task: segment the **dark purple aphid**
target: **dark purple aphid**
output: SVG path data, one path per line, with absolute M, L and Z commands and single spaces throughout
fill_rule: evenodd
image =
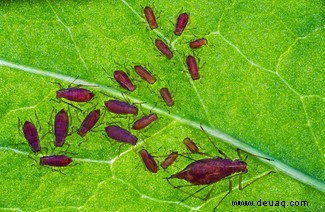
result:
M 56 96 L 58 98 L 63 98 L 71 101 L 78 102 L 87 102 L 91 100 L 94 96 L 94 94 L 90 91 L 86 89 L 82 88 L 77 88 L 74 87 L 70 88 L 66 88 L 58 90 Z
M 150 114 L 145 116 L 144 116 L 139 119 L 133 124 L 132 128 L 136 130 L 140 130 L 146 127 L 159 118 L 157 116 L 156 114 Z
M 173 106 L 174 104 L 174 102 L 168 89 L 169 88 L 161 88 L 160 90 L 160 94 L 163 99 L 165 102 L 167 106 Z
M 117 141 L 131 144 L 132 145 L 136 145 L 137 141 L 137 137 L 136 137 L 133 135 L 128 131 L 118 126 L 113 125 L 111 126 L 107 126 L 105 129 L 106 132 L 109 137 Z
M 139 76 L 144 80 L 148 82 L 150 84 L 154 84 L 156 81 L 155 77 L 151 75 L 152 74 L 148 72 L 144 67 L 137 65 L 133 67 L 135 68 L 134 69 Z
M 178 156 L 178 152 L 173 152 L 169 155 L 168 155 L 166 159 L 162 162 L 161 167 L 164 169 L 168 168 L 177 158 Z
M 139 151 L 139 153 L 141 157 L 143 162 L 149 171 L 153 173 L 157 173 L 158 169 L 157 163 L 156 162 L 153 158 L 148 152 L 147 150 L 143 149 Z
M 199 79 L 200 78 L 198 68 L 196 61 L 196 60 L 193 56 L 189 55 L 186 60 L 186 61 L 188 68 L 190 74 L 192 79 L 195 80 Z
M 187 13 L 183 13 L 181 14 L 180 14 L 177 20 L 177 21 L 174 32 L 175 35 L 180 36 L 184 30 L 188 22 L 189 16 Z
M 156 39 L 155 42 L 155 44 L 158 49 L 167 59 L 171 59 L 173 56 L 173 54 L 170 49 L 162 40 L 158 39 Z
M 23 130 L 24 136 L 28 142 L 31 149 L 34 153 L 39 152 L 41 149 L 40 142 L 37 130 L 34 124 L 28 121 L 26 121 L 23 126 Z
M 105 102 L 105 105 L 109 111 L 118 114 L 132 114 L 137 115 L 138 113 L 138 108 L 125 102 L 120 101 L 116 100 L 110 100 Z
M 98 109 L 93 111 L 88 114 L 82 123 L 77 133 L 81 136 L 84 137 L 87 133 L 89 131 L 92 129 L 99 119 L 100 117 L 100 110 Z
M 205 38 L 202 38 L 195 40 L 191 42 L 190 43 L 189 45 L 191 49 L 196 49 L 201 47 L 202 46 L 207 44 L 207 39 Z
M 62 110 L 58 112 L 55 118 L 54 129 L 55 141 L 54 145 L 58 147 L 59 147 L 63 146 L 66 137 L 68 133 L 68 131 L 69 121 L 68 116 L 64 109 L 62 109 Z
M 231 175 L 238 172 L 247 173 L 247 165 L 244 161 L 240 160 L 235 160 L 225 159 L 218 157 L 215 158 L 209 158 L 196 161 L 189 164 L 186 168 L 179 172 L 173 175 L 171 175 L 169 179 L 174 178 L 182 179 L 187 181 L 194 185 L 208 185 L 214 183 Z
M 199 151 L 199 150 L 195 143 L 189 138 L 185 138 L 183 141 L 183 142 L 186 146 L 188 150 L 192 153 L 198 153 Z
M 49 156 L 44 156 L 40 158 L 40 165 L 53 166 L 59 167 L 68 166 L 72 161 L 72 159 L 64 155 L 53 155 Z
M 115 71 L 114 72 L 114 77 L 115 79 L 121 86 L 122 87 L 129 91 L 134 91 L 136 87 L 135 86 L 130 79 L 126 73 L 121 70 L 117 70 Z
M 151 29 L 154 29 L 158 27 L 155 17 L 155 16 L 152 9 L 150 7 L 146 6 L 144 9 L 144 12 L 148 23 Z

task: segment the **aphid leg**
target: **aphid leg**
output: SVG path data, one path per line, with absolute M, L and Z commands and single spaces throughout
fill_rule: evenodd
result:
M 165 178 L 167 181 L 173 188 L 178 190 L 184 193 L 190 195 L 188 196 L 184 199 L 181 200 L 182 203 L 184 201 L 191 197 L 194 197 L 202 200 L 205 201 L 206 199 L 196 195 L 196 194 L 204 189 L 209 186 L 211 185 L 206 185 L 203 187 L 199 189 L 193 193 L 186 191 L 180 188 L 185 187 L 192 187 L 197 185 L 194 185 L 190 184 L 184 185 L 176 186 L 172 184 L 169 180 L 169 178 Z M 207 194 L 209 195 L 209 194 L 211 191 Z
M 41 125 L 38 117 L 36 111 L 34 111 L 35 117 L 36 117 L 39 128 L 38 130 L 40 133 L 41 129 Z
M 229 178 L 229 189 L 226 195 L 224 196 L 223 197 L 220 201 L 219 199 L 218 205 L 217 203 L 216 208 L 215 206 L 213 210 L 216 211 L 216 210 L 222 201 L 231 193 L 232 189 L 232 180 L 233 179 Z
M 73 107 L 78 110 L 82 112 L 82 110 L 78 107 L 72 104 L 61 99 L 55 99 L 57 100 L 53 99 L 50 99 L 50 100 L 55 102 L 58 103 L 62 102 L 71 106 L 72 107 Z
M 242 178 L 241 174 L 239 179 L 240 181 L 239 186 L 239 190 L 243 190 L 244 189 L 258 180 L 274 172 L 275 171 L 271 170 L 259 176 L 250 182 L 243 186 L 241 182 Z
M 68 85 L 69 89 L 73 83 L 74 85 L 74 82 L 80 77 L 78 76 Z M 79 86 L 78 84 L 77 87 Z
M 217 147 L 208 135 L 207 133 L 203 128 L 201 124 L 200 123 L 200 127 L 207 137 L 216 150 L 222 155 L 226 158 L 229 158 L 226 154 Z

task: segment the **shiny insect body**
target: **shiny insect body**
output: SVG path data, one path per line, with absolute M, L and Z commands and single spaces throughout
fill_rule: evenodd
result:
M 157 24 L 155 16 L 153 11 L 150 7 L 146 6 L 144 9 L 144 13 L 148 23 L 151 29 L 156 29 L 158 26 L 158 24 Z
M 174 105 L 174 102 L 172 97 L 168 89 L 169 88 L 161 88 L 160 90 L 160 94 L 163 99 L 165 102 L 168 107 L 169 105 L 169 107 Z
M 156 82 L 156 78 L 143 67 L 139 65 L 135 65 L 137 66 L 134 66 L 134 69 L 137 74 L 144 80 L 148 82 L 150 84 L 154 84 Z
M 117 141 L 130 144 L 132 145 L 136 145 L 137 141 L 138 140 L 136 136 L 133 135 L 128 131 L 120 127 L 115 125 L 110 125 L 112 126 L 107 126 L 105 129 L 106 132 L 109 137 Z
M 207 45 L 207 39 L 205 38 L 201 38 L 197 39 L 193 41 L 191 41 L 189 45 L 191 49 L 196 49 L 202 47 L 203 45 Z
M 173 57 L 173 54 L 169 47 L 161 40 L 160 39 L 156 39 L 155 42 L 155 44 L 159 51 L 169 60 Z
M 153 157 L 149 154 L 147 150 L 143 149 L 139 151 L 139 153 L 141 157 L 143 162 L 149 171 L 153 173 L 157 173 L 158 169 L 157 163 L 156 162 Z
M 138 108 L 125 102 L 124 102 L 117 100 L 110 100 L 103 103 L 105 104 L 105 105 L 108 110 L 113 113 L 120 114 L 132 114 L 137 115 L 138 113 Z
M 158 119 L 158 116 L 155 114 L 151 114 L 144 116 L 139 119 L 136 121 L 134 123 L 132 127 L 132 128 L 136 130 L 140 130 L 150 125 L 150 124 Z
M 94 95 L 91 91 L 83 88 L 71 87 L 69 88 L 64 88 L 57 91 L 56 96 L 58 98 L 62 98 L 75 102 L 87 102 L 93 99 Z
M 68 116 L 64 109 L 60 110 L 55 117 L 54 126 L 54 130 L 55 140 L 54 145 L 58 147 L 62 147 L 68 134 L 69 121 Z
M 190 74 L 192 79 L 194 80 L 198 80 L 200 78 L 199 73 L 199 71 L 195 57 L 194 57 L 191 55 L 189 55 L 186 59 L 186 61 L 188 68 Z
M 77 132 L 80 136 L 84 137 L 94 126 L 98 121 L 100 117 L 100 111 L 98 108 L 97 110 L 91 111 L 86 117 L 82 123 L 80 127 Z
M 69 157 L 64 155 L 52 155 L 50 156 L 44 156 L 40 158 L 40 165 L 45 166 L 45 165 L 48 166 L 61 167 L 68 166 L 72 161 L 73 160 Z
M 136 87 L 132 82 L 128 76 L 124 71 L 120 70 L 116 70 L 115 72 L 114 70 L 114 77 L 115 79 L 120 85 L 122 87 L 129 91 L 133 91 L 137 88 Z
M 169 154 L 165 160 L 161 163 L 161 167 L 164 169 L 166 169 L 176 160 L 178 156 L 178 152 L 173 152 Z
M 187 13 L 183 13 L 179 15 L 177 21 L 174 32 L 175 35 L 180 36 L 183 32 L 188 22 L 189 16 Z
M 35 153 L 39 152 L 41 149 L 40 142 L 37 130 L 35 126 L 32 122 L 26 121 L 23 126 L 23 132 L 24 136 L 26 139 L 32 151 Z

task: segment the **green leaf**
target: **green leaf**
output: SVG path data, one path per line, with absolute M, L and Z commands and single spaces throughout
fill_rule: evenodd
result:
M 201 151 L 211 155 L 220 156 L 200 127 L 201 124 L 214 143 L 232 159 L 238 158 L 235 149 L 239 148 L 250 153 L 271 159 L 271 161 L 248 155 L 248 173 L 243 175 L 244 186 L 256 180 L 242 191 L 238 189 L 238 175 L 232 178 L 233 190 L 219 205 L 219 210 L 246 209 L 276 210 L 284 207 L 293 210 L 321 211 L 324 207 L 325 178 L 324 151 L 325 128 L 324 59 L 324 2 L 303 0 L 293 1 L 225 1 L 158 1 L 149 3 L 137 1 L 68 1 L 64 2 L 48 1 L 7 1 L 0 3 L 0 63 L 1 99 L 0 114 L 2 122 L 0 129 L 0 177 L 1 183 L 0 210 L 19 211 L 177 211 L 196 210 L 211 211 L 229 190 L 228 180 L 219 181 L 206 202 L 173 188 L 165 179 L 194 161 L 182 156 L 170 167 L 155 174 L 147 172 L 137 152 L 143 147 L 153 155 L 166 156 L 172 151 L 187 152 L 182 140 L 188 136 L 197 143 Z M 55 113 L 64 108 L 69 111 L 72 120 L 70 131 L 75 131 L 86 114 L 95 107 L 105 111 L 103 101 L 113 98 L 126 99 L 137 104 L 140 109 L 139 117 L 152 111 L 158 114 L 159 120 L 149 128 L 139 132 L 132 131 L 139 139 L 139 143 L 134 147 L 118 144 L 103 135 L 105 125 L 116 123 L 127 129 L 136 117 L 123 118 L 106 112 L 100 121 L 99 126 L 82 139 L 74 132 L 65 141 L 71 146 L 65 153 L 74 159 L 73 165 L 57 170 L 39 166 L 37 162 L 42 155 L 58 154 L 67 147 L 52 149 L 53 136 L 51 130 Z M 66 87 L 73 82 L 93 91 L 96 96 L 92 102 L 78 105 L 83 113 L 62 102 L 53 101 L 59 86 L 51 82 L 56 82 Z M 32 153 L 21 132 L 17 119 L 21 122 L 32 120 L 40 130 L 42 152 L 39 156 Z M 128 70 L 137 87 L 134 93 L 126 92 L 112 79 L 113 71 L 119 69 Z M 185 62 L 185 56 L 193 53 L 199 60 L 201 80 L 191 81 Z M 143 64 L 158 78 L 154 85 L 145 84 L 132 70 L 133 64 Z M 190 18 L 189 23 L 181 37 L 176 37 L 173 33 L 175 21 L 181 12 L 189 12 Z M 169 61 L 155 49 L 154 40 L 159 37 L 169 43 L 174 53 L 174 58 Z M 142 9 L 147 5 L 151 6 L 156 14 L 159 27 L 155 30 L 149 30 Z M 169 87 L 176 104 L 172 107 L 166 107 L 159 94 L 160 87 Z M 193 51 L 187 46 L 189 41 L 202 36 L 208 39 L 208 45 Z M 232 206 L 232 201 L 254 201 L 255 206 L 248 207 Z M 259 201 L 278 202 L 286 206 L 256 206 Z M 291 201 L 304 201 L 308 201 L 308 206 L 290 206 Z M 181 188 L 192 194 L 202 186 Z M 204 197 L 213 185 L 194 195 Z M 181 185 L 185 182 L 171 178 L 173 185 Z M 189 155 L 197 160 L 205 157 Z M 155 157 L 160 163 L 165 157 Z M 271 169 L 275 172 L 264 177 Z M 36 111 L 40 124 L 34 116 Z

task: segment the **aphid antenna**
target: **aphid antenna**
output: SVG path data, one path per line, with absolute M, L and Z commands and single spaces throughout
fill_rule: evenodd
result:
M 216 150 L 222 155 L 226 158 L 229 158 L 226 154 L 217 147 L 211 139 L 203 128 L 201 124 L 200 123 L 200 127 L 201 129 L 207 137 L 208 139 Z
M 240 151 L 241 153 L 241 151 L 246 153 L 247 154 L 252 155 L 250 156 L 255 156 L 255 157 L 264 159 L 269 161 L 273 161 L 275 160 L 271 159 L 257 155 L 249 153 L 249 152 L 242 150 L 238 148 L 236 150 L 239 158 L 240 160 L 245 161 L 247 160 L 248 156 L 246 156 L 243 160 L 241 155 Z
M 68 86 L 69 89 L 73 83 L 74 85 L 74 83 L 79 77 L 78 75 Z M 78 84 L 77 86 L 79 86 Z
M 53 84 L 55 84 L 59 85 L 60 89 L 62 89 L 64 87 L 60 84 L 62 83 L 51 81 L 47 81 Z
M 37 122 L 37 123 L 39 127 L 38 131 L 40 132 L 41 130 L 41 125 L 38 117 L 36 111 L 34 111 L 34 114 L 36 118 Z

